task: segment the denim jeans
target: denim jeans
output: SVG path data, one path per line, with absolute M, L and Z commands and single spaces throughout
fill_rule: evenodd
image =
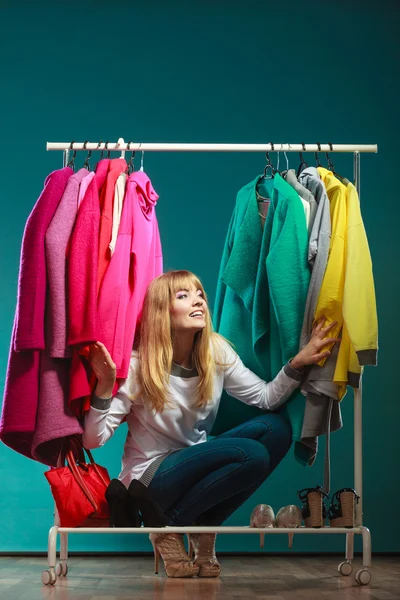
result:
M 274 413 L 266 413 L 242 424 L 209 441 L 181 449 L 169 455 L 160 465 L 149 487 L 153 498 L 170 520 L 169 525 L 182 526 L 192 525 L 215 526 L 221 525 L 244 501 L 248 499 L 273 471 L 289 450 L 291 443 L 291 426 L 281 415 Z

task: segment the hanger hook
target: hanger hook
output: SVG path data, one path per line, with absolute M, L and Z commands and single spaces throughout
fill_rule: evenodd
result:
M 102 160 L 104 155 L 104 153 L 108 148 L 109 141 L 107 140 L 104 145 L 104 149 L 101 150 L 100 160 Z
M 284 154 L 286 161 L 286 170 L 289 171 L 289 161 L 288 156 L 286 151 L 285 150 Z M 291 147 L 291 146 L 289 143 L 288 146 L 289 150 Z
M 279 174 L 280 159 L 280 151 L 281 151 L 283 151 L 283 145 L 281 142 L 281 148 L 279 152 L 279 149 L 277 152 L 277 165 L 276 170 Z
M 323 165 L 321 165 L 318 153 L 319 152 L 321 152 L 321 144 L 319 143 L 317 143 L 318 148 L 318 152 L 317 152 L 313 153 L 315 154 L 316 165 L 317 167 L 321 167 Z
M 100 159 L 103 159 L 104 153 L 107 150 L 109 141 L 107 140 L 104 145 L 104 149 L 102 149 Z
M 74 149 L 72 158 L 70 159 L 67 165 L 69 167 L 73 169 L 74 169 L 75 164 L 74 166 L 77 151 L 75 150 Z M 70 144 L 69 151 L 72 151 L 73 147 L 73 145 L 75 142 L 76 141 L 72 141 Z
M 272 164 L 269 156 L 269 152 L 267 151 L 265 157 L 266 155 L 267 164 L 264 169 L 264 176 L 263 174 L 264 179 L 270 179 L 274 177 L 275 171 L 273 164 Z M 271 141 L 270 144 L 272 151 L 275 151 L 274 145 Z M 271 169 L 271 174 L 268 178 L 267 175 L 268 169 Z
M 127 165 L 126 173 L 129 175 L 134 171 L 134 160 L 136 152 L 134 151 L 133 150 L 129 161 Z M 132 141 L 129 141 L 127 146 L 127 148 L 129 152 L 130 148 Z
M 86 168 L 89 172 L 90 170 L 90 166 L 89 161 L 92 153 L 91 150 L 89 150 L 84 163 L 83 168 Z M 88 141 L 87 141 L 85 142 L 84 143 L 84 150 L 86 150 Z
M 102 143 L 102 140 L 100 140 L 97 146 L 96 151 L 99 151 L 100 147 Z M 102 158 L 103 152 L 102 150 L 100 158 Z
M 327 151 L 326 153 L 326 157 L 328 161 L 328 169 L 334 173 L 335 171 L 334 166 L 331 160 L 330 156 Z M 333 152 L 333 144 L 328 142 L 328 144 L 330 148 L 330 152 Z
M 301 165 L 305 164 L 307 168 L 308 166 L 308 165 L 304 159 L 303 154 L 303 152 L 306 152 L 306 147 L 305 143 L 301 143 L 303 149 L 304 150 L 299 152 L 299 156 L 301 161 Z

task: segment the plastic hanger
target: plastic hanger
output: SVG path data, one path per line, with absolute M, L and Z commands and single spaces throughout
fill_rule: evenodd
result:
M 109 141 L 107 140 L 105 143 L 104 149 L 101 150 L 100 160 L 102 160 L 104 157 L 104 151 L 108 149 L 108 145 Z
M 134 171 L 134 160 L 136 152 L 134 151 L 133 150 L 129 161 L 127 165 L 126 173 L 129 175 Z M 133 141 L 129 141 L 128 144 L 128 150 L 130 150 L 130 146 L 132 142 Z
M 321 144 L 317 142 L 318 150 L 319 151 L 314 153 L 316 161 L 316 167 L 322 167 L 322 165 L 320 161 L 318 152 L 319 152 L 321 152 Z
M 264 169 L 263 178 L 266 179 L 271 179 L 275 176 L 276 171 L 271 161 L 269 156 L 269 152 L 267 150 L 266 155 L 267 163 Z M 270 144 L 273 152 L 275 151 L 274 146 L 274 145 L 271 141 Z M 271 171 L 271 175 L 267 176 L 268 169 L 272 170 Z
M 83 168 L 86 168 L 89 172 L 90 170 L 90 165 L 89 161 L 91 157 L 92 152 L 89 150 L 84 163 Z M 88 141 L 87 141 L 85 142 L 84 143 L 84 150 L 86 150 Z
M 297 177 L 299 177 L 302 171 L 306 168 L 308 168 L 308 164 L 307 163 L 304 159 L 303 154 L 306 150 L 306 148 L 305 143 L 302 143 L 303 151 L 304 152 L 299 152 L 299 155 L 301 163 L 300 164 L 297 171 Z
M 329 155 L 327 151 L 326 153 L 326 157 L 328 161 L 328 170 L 330 170 L 334 176 L 338 178 L 341 182 L 347 185 L 348 180 L 339 174 L 335 171 L 335 168 Z M 333 144 L 329 143 L 330 151 L 333 152 Z
M 75 160 L 77 151 L 75 150 L 74 149 L 72 158 L 68 161 L 67 167 L 70 167 L 73 171 L 75 167 Z M 72 151 L 74 142 L 73 140 L 70 144 L 70 146 L 69 150 Z

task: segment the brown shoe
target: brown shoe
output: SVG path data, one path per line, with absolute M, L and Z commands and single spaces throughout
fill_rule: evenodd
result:
M 215 546 L 216 534 L 212 533 L 200 533 L 196 534 L 189 534 L 189 541 L 190 542 L 189 553 L 190 557 L 194 551 L 194 564 L 200 566 L 199 577 L 219 577 L 221 570 L 221 568 L 216 557 L 215 550 Z
M 163 559 L 165 571 L 168 577 L 182 578 L 187 577 L 192 577 L 199 574 L 200 567 L 195 565 L 186 553 L 183 542 L 183 535 L 175 533 L 152 533 L 148 536 L 153 546 L 155 561 L 155 573 L 158 574 L 159 556 Z
M 353 528 L 355 525 L 355 519 L 356 505 L 359 501 L 359 496 L 353 488 L 344 488 L 333 494 L 331 505 L 328 512 L 328 519 L 329 517 L 331 527 L 338 527 Z

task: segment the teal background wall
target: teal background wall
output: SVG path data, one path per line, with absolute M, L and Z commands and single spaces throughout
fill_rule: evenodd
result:
M 399 551 L 399 431 L 398 365 L 399 231 L 400 207 L 397 173 L 399 42 L 398 33 L 399 13 L 398 2 L 334 1 L 330 2 L 206 1 L 70 2 L 0 2 L 0 59 L 1 63 L 0 134 L 1 208 L 0 385 L 3 389 L 16 297 L 20 246 L 25 223 L 48 173 L 62 165 L 62 153 L 45 153 L 46 141 L 117 140 L 188 142 L 288 142 L 379 143 L 379 155 L 361 155 L 362 209 L 373 258 L 380 324 L 379 368 L 367 368 L 364 379 L 364 523 L 372 529 L 374 551 Z M 144 166 L 160 196 L 158 214 L 166 268 L 188 268 L 200 276 L 213 302 L 224 240 L 237 191 L 264 169 L 263 154 L 147 154 Z M 52 498 L 41 466 L 0 445 L 0 551 L 45 551 L 48 529 L 52 522 Z M 296 490 L 323 482 L 323 443 L 315 467 L 306 470 L 295 462 L 292 451 L 269 480 L 228 522 L 247 525 L 252 507 L 264 501 L 277 509 L 296 500 Z M 343 402 L 344 428 L 332 436 L 332 491 L 353 484 L 353 404 L 350 392 Z M 95 536 L 71 536 L 70 550 L 151 550 L 146 536 Z M 125 433 L 125 425 L 105 447 L 94 452 L 98 462 L 107 466 L 112 477 L 118 474 Z M 293 550 L 344 550 L 344 539 L 339 536 L 296 536 Z M 259 543 L 255 536 L 219 537 L 219 550 L 256 551 Z M 352 177 L 352 155 L 332 155 L 338 171 Z M 287 549 L 287 538 L 275 536 L 266 539 L 266 551 Z M 290 167 L 298 167 L 298 155 L 289 155 Z M 84 155 L 78 154 L 77 165 L 83 164 Z

